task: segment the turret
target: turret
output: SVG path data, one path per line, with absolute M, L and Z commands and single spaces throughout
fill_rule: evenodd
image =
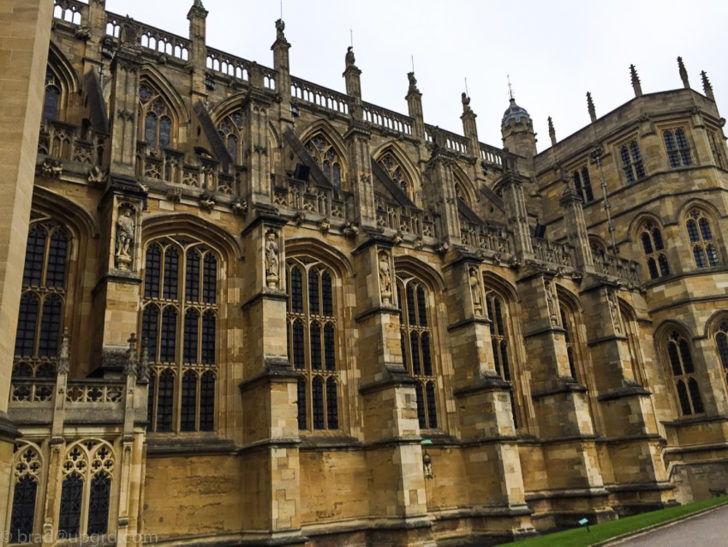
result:
M 189 22 L 189 36 L 191 44 L 189 55 L 190 55 L 190 64 L 192 68 L 192 89 L 194 94 L 200 96 L 205 97 L 207 93 L 205 82 L 206 44 L 206 19 L 208 12 L 204 7 L 201 0 L 195 0 L 187 15 Z
M 361 119 L 361 84 L 360 79 L 361 71 L 356 65 L 353 47 L 349 46 L 345 58 L 345 70 L 343 74 L 345 81 L 347 95 L 351 96 L 350 112 L 353 118 L 357 119 Z
M 530 159 L 534 157 L 536 153 L 536 139 L 532 120 L 526 110 L 518 105 L 511 94 L 509 108 L 505 111 L 502 121 L 501 129 L 504 146 L 511 152 L 517 155 Z

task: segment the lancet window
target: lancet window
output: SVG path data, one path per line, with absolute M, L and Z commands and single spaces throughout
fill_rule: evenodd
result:
M 317 260 L 307 257 L 297 257 L 287 260 L 287 313 L 288 355 L 292 366 L 299 375 L 297 393 L 298 426 L 300 430 L 334 430 L 340 428 L 338 398 L 340 378 L 337 362 L 339 322 L 334 293 L 334 276 L 329 268 Z
M 28 543 L 32 541 L 36 522 L 35 516 L 38 503 L 38 494 L 41 482 L 42 462 L 40 453 L 36 446 L 24 443 L 15 445 L 13 467 L 12 509 L 10 518 L 9 543 Z
M 111 486 L 115 468 L 115 457 L 113 449 L 108 443 L 94 439 L 76 442 L 67 449 L 62 469 L 62 479 L 58 525 L 59 539 L 69 539 L 81 536 L 104 535 L 109 533 L 109 514 Z
M 304 145 L 306 150 L 314 160 L 337 191 L 341 190 L 342 183 L 343 163 L 335 148 L 325 134 L 319 131 L 312 136 Z
M 640 151 L 638 143 L 635 139 L 620 147 L 620 156 L 622 163 L 622 168 L 625 175 L 626 179 L 629 184 L 642 179 L 646 176 Z
M 486 293 L 486 304 L 488 316 L 490 323 L 491 345 L 494 358 L 494 364 L 496 371 L 504 381 L 512 382 L 512 347 L 508 323 L 508 314 L 507 303 L 499 294 L 494 291 L 490 291 Z M 511 387 L 511 409 L 515 427 L 518 428 L 518 420 L 515 403 L 516 394 Z
M 683 166 L 690 166 L 692 163 L 690 148 L 683 128 L 676 128 L 674 129 L 667 129 L 663 131 L 663 137 L 670 167 L 674 169 Z
M 725 378 L 728 385 L 728 320 L 724 320 L 720 324 L 714 336 L 719 359 L 723 367 L 724 378 Z
M 559 306 L 562 325 L 564 332 L 564 338 L 566 346 L 568 363 L 571 377 L 579 382 L 580 380 L 577 373 L 577 360 L 575 344 L 576 340 L 574 319 L 573 314 L 564 302 L 560 301 Z
M 420 429 L 438 429 L 437 396 L 437 381 L 433 364 L 432 325 L 429 293 L 423 283 L 415 278 L 397 276 L 397 282 L 400 317 L 401 348 L 406 367 L 409 373 L 416 381 L 415 387 L 417 403 L 417 412 Z
M 581 196 L 584 203 L 590 202 L 594 200 L 593 192 L 588 169 L 585 165 L 583 168 L 575 170 L 572 174 L 572 178 L 576 192 Z
M 42 117 L 43 122 L 50 121 L 58 119 L 60 108 L 61 90 L 61 86 L 55 74 L 48 68 L 46 74 L 44 99 Z
M 243 111 L 239 109 L 224 118 L 218 127 L 218 132 L 228 152 L 234 163 L 239 165 L 243 163 L 243 132 L 244 122 Z
M 173 140 L 173 116 L 170 108 L 159 92 L 149 82 L 143 82 L 139 89 L 139 122 L 141 134 L 140 138 L 144 141 L 151 150 L 155 150 L 172 146 Z
M 665 250 L 660 228 L 652 221 L 648 221 L 642 227 L 639 233 L 640 240 L 643 248 L 646 268 L 651 280 L 671 274 Z
M 64 310 L 67 294 L 68 261 L 70 242 L 69 233 L 62 227 L 51 220 L 32 220 L 30 226 L 27 240 L 17 332 L 16 337 L 13 376 L 20 377 L 54 377 L 56 373 L 56 361 L 59 342 L 64 322 Z
M 378 160 L 379 165 L 385 170 L 392 181 L 412 200 L 413 195 L 413 184 L 411 179 L 397 158 L 389 151 L 383 154 Z
M 708 217 L 703 211 L 697 208 L 693 208 L 688 213 L 686 222 L 686 226 L 691 245 L 696 266 L 699 268 L 703 268 L 715 266 L 721 263 L 716 244 Z
M 686 338 L 674 330 L 670 335 L 667 342 L 667 354 L 671 369 L 675 390 L 682 415 L 701 414 L 704 410 L 699 386 L 696 376 L 689 343 Z
M 198 241 L 172 237 L 155 240 L 146 247 L 142 320 L 142 343 L 151 367 L 150 372 L 148 415 L 151 430 L 159 432 L 176 432 L 213 431 L 215 427 L 215 397 L 217 373 L 217 321 L 219 313 L 218 294 L 219 259 L 213 250 Z

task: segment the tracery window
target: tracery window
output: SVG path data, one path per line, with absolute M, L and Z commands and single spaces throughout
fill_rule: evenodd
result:
M 28 234 L 16 338 L 13 377 L 54 377 L 56 373 L 56 361 L 59 341 L 64 323 L 64 304 L 66 300 L 68 260 L 70 243 L 69 236 L 65 229 L 53 221 L 39 219 L 31 221 Z
M 218 128 L 218 132 L 228 152 L 234 163 L 239 165 L 243 163 L 243 139 L 242 139 L 244 123 L 243 111 L 238 109 L 223 119 Z
M 141 139 L 153 150 L 171 146 L 172 142 L 173 118 L 171 110 L 159 92 L 147 82 L 140 84 L 139 93 L 139 113 Z
M 42 468 L 42 462 L 40 453 L 36 446 L 29 444 L 16 444 L 14 450 L 13 476 L 12 505 L 9 534 L 10 543 L 28 543 L 32 541 L 34 530 L 36 507 Z
M 709 220 L 706 214 L 701 209 L 693 208 L 687 214 L 686 226 L 692 249 L 695 262 L 698 268 L 702 268 L 719 265 L 720 261 L 716 243 L 714 239 Z
M 339 155 L 333 145 L 323 132 L 318 131 L 304 145 L 306 150 L 309 154 L 316 162 L 324 174 L 338 192 L 341 190 L 342 182 L 343 163 Z
M 115 459 L 113 448 L 108 443 L 93 439 L 76 442 L 67 449 L 62 469 L 62 483 L 58 529 L 59 539 L 68 539 L 89 535 L 103 535 L 109 533 L 109 514 L 111 483 L 115 466 Z
M 438 420 L 436 395 L 437 391 L 436 387 L 437 381 L 433 365 L 432 329 L 429 296 L 428 292 L 422 282 L 415 278 L 397 276 L 398 299 L 400 312 L 400 326 L 402 355 L 408 372 L 416 381 L 415 385 L 418 421 L 421 429 L 438 429 Z
M 60 107 L 61 91 L 61 86 L 55 74 L 48 68 L 46 74 L 44 99 L 42 117 L 42 122 L 50 121 L 58 119 Z
M 503 380 L 511 382 L 512 361 L 510 349 L 511 347 L 508 326 L 507 306 L 506 302 L 499 294 L 494 291 L 486 292 L 486 304 L 490 326 L 491 342 L 495 368 L 497 372 Z M 514 422 L 514 427 L 518 428 L 518 420 L 515 403 L 516 395 L 512 386 L 511 389 L 511 410 Z
M 391 180 L 412 200 L 414 194 L 413 189 L 413 184 L 411 179 L 396 157 L 391 152 L 387 151 L 379 158 L 378 162 L 382 168 L 386 171 Z
M 315 259 L 308 257 L 298 257 L 287 260 L 287 310 L 288 356 L 293 367 L 300 375 L 298 382 L 298 426 L 300 430 L 331 430 L 339 428 L 338 396 L 339 374 L 337 367 L 337 345 L 338 319 L 334 298 L 334 278 L 330 269 Z
M 696 377 L 689 344 L 686 338 L 674 330 L 670 335 L 667 342 L 667 353 L 673 377 L 677 397 L 682 415 L 700 414 L 704 412 L 699 385 Z
M 620 147 L 620 155 L 622 162 L 622 167 L 626 177 L 626 179 L 629 184 L 642 179 L 646 176 L 640 151 L 639 146 L 636 140 L 633 140 Z
M 576 192 L 581 196 L 584 203 L 588 203 L 594 200 L 594 197 L 588 169 L 585 165 L 579 170 L 575 170 L 572 174 L 572 178 Z
M 644 223 L 639 233 L 640 240 L 643 248 L 646 267 L 651 279 L 656 279 L 670 274 L 669 266 L 660 229 L 655 223 L 649 221 Z
M 150 365 L 148 417 L 151 431 L 164 432 L 180 431 L 185 432 L 214 430 L 215 402 L 215 387 L 217 375 L 216 354 L 216 339 L 218 308 L 218 277 L 219 259 L 211 249 L 202 243 L 179 237 L 154 240 L 146 249 L 142 320 L 142 335 Z
M 719 358 L 722 365 L 725 379 L 728 385 L 728 321 L 724 320 L 720 324 L 714 337 Z
M 690 148 L 683 128 L 676 128 L 663 130 L 663 137 L 669 162 L 671 168 L 678 168 L 682 166 L 689 166 L 692 164 Z

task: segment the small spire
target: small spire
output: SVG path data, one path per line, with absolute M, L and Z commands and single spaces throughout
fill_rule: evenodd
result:
M 595 109 L 592 97 L 590 92 L 586 92 L 588 110 L 591 120 L 591 122 L 595 122 L 597 118 L 595 111 Z
M 127 357 L 125 365 L 125 372 L 127 375 L 131 375 L 135 376 L 137 373 L 137 360 L 136 349 L 137 341 L 136 334 L 132 332 L 128 340 L 129 347 L 127 353 Z
M 715 99 L 712 86 L 708 78 L 707 74 L 704 70 L 700 72 L 705 96 L 711 100 L 715 102 Z
M 634 64 L 630 64 L 630 73 L 632 86 L 634 90 L 635 96 L 638 97 L 642 96 L 642 92 L 640 80 L 638 75 Z
M 678 56 L 677 59 L 679 69 L 679 73 L 684 87 L 687 89 L 691 88 L 688 79 L 688 75 L 683 62 L 682 57 Z
M 509 74 L 507 74 L 508 87 L 509 91 L 509 100 L 512 101 L 514 100 L 514 96 Z
M 548 119 L 548 126 L 549 134 L 552 146 L 556 146 L 557 142 L 555 131 L 553 123 L 551 116 L 549 116 Z

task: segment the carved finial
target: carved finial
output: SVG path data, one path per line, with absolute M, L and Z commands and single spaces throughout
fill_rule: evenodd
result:
M 409 84 L 408 92 L 415 92 L 419 91 L 417 87 L 417 81 L 415 77 L 414 71 L 407 73 L 408 80 Z
M 208 11 L 204 7 L 201 0 L 194 0 L 193 6 L 190 10 L 190 14 L 202 17 L 207 17 Z
M 285 25 L 284 21 L 281 19 L 279 19 L 275 21 L 275 25 L 277 33 L 277 40 L 282 41 L 286 41 L 284 33 Z
M 708 78 L 707 74 L 704 70 L 700 72 L 705 96 L 711 100 L 715 102 L 715 99 L 712 86 Z
M 630 64 L 630 73 L 632 86 L 634 90 L 635 96 L 638 97 L 642 96 L 642 92 L 640 80 L 638 75 L 634 64 Z
M 551 142 L 552 145 L 556 145 L 557 143 L 555 131 L 552 119 L 549 115 L 548 120 L 548 126 L 549 134 Z
M 683 62 L 682 57 L 678 56 L 677 59 L 679 69 L 679 73 L 684 87 L 688 90 L 690 87 L 687 72 Z
M 70 337 L 68 328 L 64 328 L 64 329 L 59 350 L 57 365 L 57 374 L 68 374 L 70 367 Z
M 137 368 L 137 377 L 140 382 L 144 383 L 148 382 L 149 376 L 149 350 L 148 346 L 149 342 L 147 338 L 143 338 L 142 341 L 141 354 L 141 358 Z
M 508 87 L 509 91 L 509 100 L 514 100 L 514 96 L 509 74 L 507 74 Z
M 586 92 L 588 111 L 590 116 L 591 122 L 595 122 L 597 118 L 596 116 L 595 109 L 592 97 L 590 92 Z
M 347 48 L 347 52 L 345 58 L 346 67 L 348 68 L 354 66 L 355 66 L 355 58 L 352 45 Z
M 136 349 L 137 339 L 135 333 L 132 332 L 128 340 L 129 345 L 129 349 L 127 351 L 127 357 L 124 369 L 125 374 L 131 376 L 135 376 L 137 373 L 137 360 Z

